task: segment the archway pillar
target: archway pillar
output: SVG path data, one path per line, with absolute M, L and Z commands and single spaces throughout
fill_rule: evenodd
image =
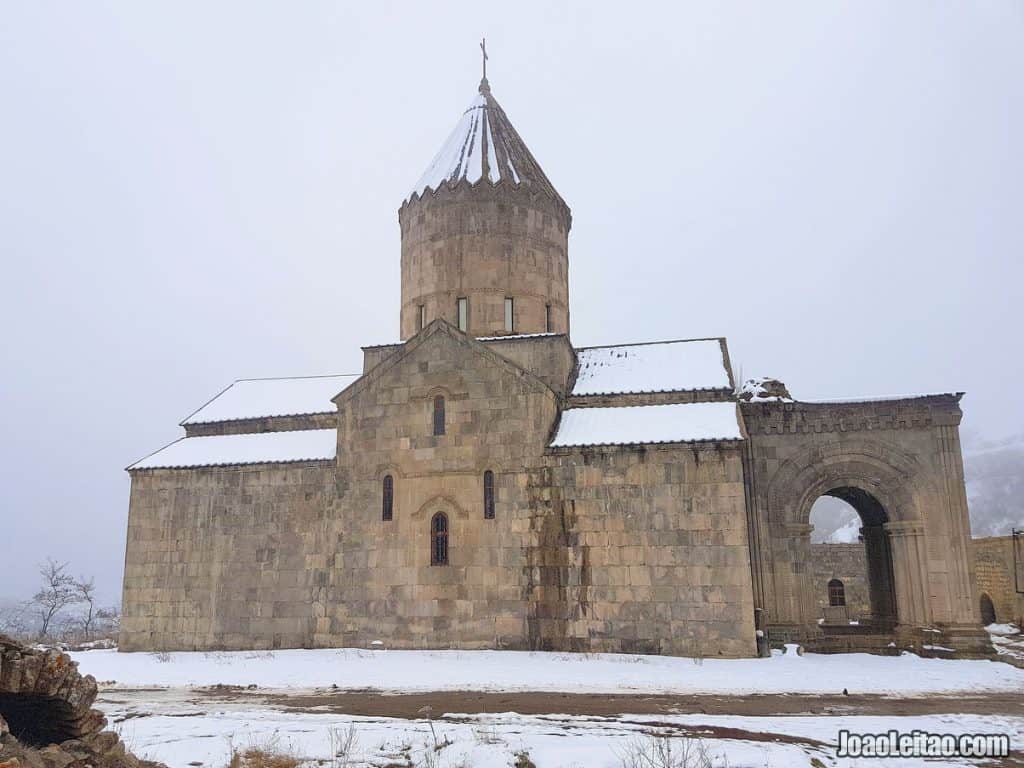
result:
M 892 628 L 896 621 L 897 611 L 895 596 L 893 554 L 889 536 L 884 525 L 863 526 L 860 530 L 864 545 L 866 559 L 870 606 L 872 619 L 880 628 Z
M 773 531 L 775 558 L 773 573 L 774 611 L 772 624 L 800 626 L 812 623 L 815 619 L 814 598 L 811 588 L 811 580 L 806 570 L 811 560 L 811 535 L 814 525 L 799 523 L 783 523 L 775 526 Z
M 892 553 L 893 572 L 898 622 L 902 625 L 928 625 L 931 621 L 927 591 L 926 556 L 924 529 L 923 523 L 917 520 L 887 522 L 884 527 L 889 536 Z

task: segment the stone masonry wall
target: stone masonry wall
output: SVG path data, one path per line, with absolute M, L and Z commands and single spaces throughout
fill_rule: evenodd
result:
M 434 323 L 339 398 L 339 498 L 313 549 L 331 558 L 325 587 L 317 598 L 317 645 L 365 645 L 377 639 L 397 648 L 525 648 L 528 589 L 524 576 L 530 521 L 524 468 L 539 462 L 559 407 L 555 393 L 538 379 L 445 323 Z M 449 565 L 437 566 L 430 562 L 430 523 L 437 512 L 444 512 L 449 522 Z M 495 476 L 495 518 L 483 518 L 483 474 L 489 469 Z M 382 520 L 382 481 L 388 474 L 394 481 L 394 513 L 391 521 Z M 439 395 L 445 397 L 445 435 L 432 435 L 433 399 Z
M 834 543 L 817 543 L 811 545 L 811 559 L 810 568 L 815 600 L 820 616 L 826 616 L 826 609 L 829 605 L 827 582 L 834 578 L 843 581 L 846 601 L 846 614 L 848 619 L 855 620 L 870 613 L 870 607 L 867 574 L 867 561 L 864 544 L 859 542 L 846 544 Z
M 336 412 L 295 416 L 279 416 L 185 425 L 186 437 L 201 436 L 239 434 L 336 428 Z
M 612 448 L 550 452 L 545 466 L 531 477 L 532 525 L 537 541 L 529 556 L 536 604 L 531 608 L 531 633 L 535 647 L 555 649 L 695 655 L 749 656 L 754 654 L 753 606 L 740 448 L 735 444 L 678 447 Z
M 428 328 L 337 397 L 338 459 L 333 463 L 133 472 L 125 582 L 122 650 L 366 646 L 378 639 L 393 648 L 538 648 L 742 656 L 754 654 L 753 616 L 740 447 L 733 443 L 701 446 L 547 451 L 547 442 L 558 415 L 559 397 L 542 381 L 492 350 L 441 322 Z M 448 516 L 449 565 L 430 565 L 430 521 L 438 511 Z M 495 475 L 495 518 L 484 518 L 483 474 L 488 469 Z M 432 399 L 440 393 L 446 400 L 445 435 L 432 435 Z M 382 482 L 387 474 L 394 482 L 393 520 L 382 520 Z M 535 346 L 546 357 L 557 353 L 558 340 Z
M 804 627 L 815 632 L 819 609 L 807 575 L 810 561 L 810 508 L 819 496 L 835 492 L 854 505 L 871 526 L 875 552 L 891 552 L 891 570 L 878 560 L 879 595 L 891 595 L 898 612 L 896 623 L 905 628 L 940 626 L 972 637 L 977 634 L 978 608 L 973 593 L 969 549 L 969 526 L 958 425 L 962 416 L 958 395 L 937 395 L 888 401 L 833 403 L 745 403 L 740 405 L 750 438 L 748 452 L 751 537 L 755 544 L 755 598 L 764 606 L 768 623 L 782 629 Z
M 1014 544 L 1012 535 L 971 540 L 971 547 L 977 595 L 987 594 L 992 601 L 997 621 L 1001 623 L 1013 622 L 1024 626 L 1024 594 L 1017 592 L 1017 583 L 1024 590 L 1024 562 L 1015 563 L 1013 550 Z M 1018 544 L 1018 560 L 1024 560 L 1024 541 Z M 1015 581 L 1015 568 L 1020 571 Z
M 145 470 L 132 472 L 120 650 L 175 650 L 307 647 L 312 643 L 314 619 L 311 607 L 314 586 L 324 577 L 318 558 L 309 556 L 310 532 L 323 523 L 334 496 L 334 467 L 331 462 L 184 470 Z
M 490 337 L 505 334 L 504 301 L 506 297 L 515 299 L 515 333 L 569 332 L 568 278 L 568 234 L 571 223 L 569 212 L 546 196 L 531 194 L 527 189 L 505 184 L 493 187 L 483 184 L 474 186 L 461 185 L 409 201 L 400 209 L 401 243 L 401 338 L 406 341 L 418 331 L 419 305 L 425 306 L 427 324 L 440 317 L 456 325 L 456 299 L 468 298 L 470 335 Z M 546 326 L 545 306 L 550 306 L 552 328 Z

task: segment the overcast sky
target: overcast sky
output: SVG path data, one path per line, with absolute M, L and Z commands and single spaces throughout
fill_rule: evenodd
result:
M 0 254 L 3 260 L 0 503 L 3 576 L 0 597 L 25 596 L 35 588 L 34 564 L 50 554 L 97 578 L 105 601 L 119 597 L 129 485 L 124 466 L 182 434 L 177 422 L 237 377 L 356 372 L 362 345 L 397 340 L 399 312 L 399 205 L 477 91 L 480 36 L 487 35 L 493 92 L 574 213 L 570 240 L 572 339 L 578 345 L 726 334 L 738 373 L 779 377 L 801 398 L 966 390 L 964 431 L 989 439 L 1024 431 L 1023 366 L 1020 341 L 1024 244 L 1024 6 L 1021 2 L 589 3 L 156 3 L 54 3 L 4 2 L 0 36 Z

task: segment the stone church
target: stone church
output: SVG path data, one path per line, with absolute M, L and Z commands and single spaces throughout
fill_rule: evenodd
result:
M 364 348 L 363 372 L 344 376 L 238 380 L 183 420 L 184 437 L 129 466 L 131 485 L 123 598 L 122 651 L 336 647 L 539 649 L 747 657 L 781 641 L 797 640 L 819 649 L 919 647 L 933 643 L 968 651 L 985 650 L 969 562 L 969 530 L 959 434 L 961 393 L 838 402 L 794 401 L 777 381 L 737 386 L 724 337 L 580 348 L 572 345 L 568 280 L 571 212 L 494 97 L 486 78 L 458 124 L 398 211 L 401 237 L 400 342 Z M 811 571 L 810 508 L 823 494 L 846 500 L 861 514 L 869 616 L 855 625 L 822 624 Z

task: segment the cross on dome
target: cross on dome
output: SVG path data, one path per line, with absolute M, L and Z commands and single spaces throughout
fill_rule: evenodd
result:
M 480 45 L 480 47 L 482 54 L 482 79 L 480 83 L 479 90 L 482 93 L 489 93 L 490 90 L 487 78 L 487 63 L 488 57 L 486 49 L 486 38 L 482 38 Z

